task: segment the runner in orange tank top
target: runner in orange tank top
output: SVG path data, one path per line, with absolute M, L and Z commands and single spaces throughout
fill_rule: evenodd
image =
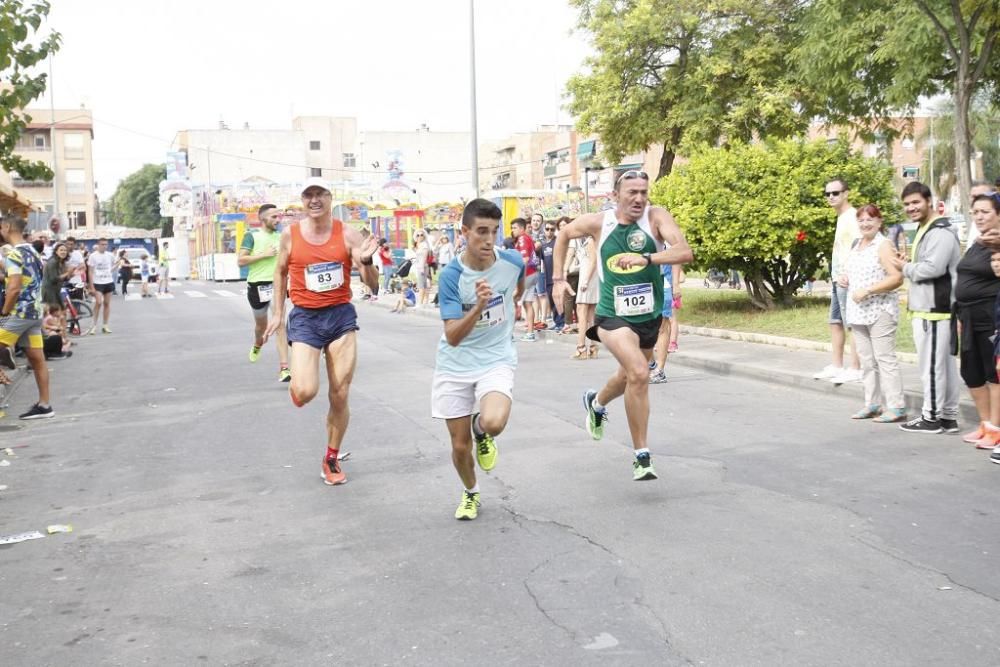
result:
M 349 422 L 348 394 L 356 363 L 357 314 L 351 300 L 350 280 L 352 267 L 357 266 L 362 280 L 373 290 L 377 289 L 378 277 L 372 258 L 378 247 L 375 237 L 363 238 L 359 231 L 331 217 L 332 195 L 329 186 L 321 178 L 309 178 L 301 190 L 306 217 L 282 231 L 274 278 L 273 309 L 264 340 L 278 331 L 285 316 L 286 295 L 291 299 L 293 306 L 287 320 L 287 335 L 291 350 L 291 379 L 289 390 L 292 402 L 300 408 L 315 398 L 319 390 L 319 365 L 321 354 L 326 351 L 330 403 L 327 421 L 327 449 L 322 466 L 322 476 L 326 484 L 335 485 L 347 482 L 339 461 L 340 447 Z

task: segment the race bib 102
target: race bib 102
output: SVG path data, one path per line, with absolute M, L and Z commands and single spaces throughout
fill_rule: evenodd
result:
M 652 313 L 654 309 L 654 298 L 652 282 L 640 284 L 619 286 L 614 287 L 614 294 L 615 314 L 620 317 L 637 316 Z
M 306 288 L 311 291 L 320 293 L 330 291 L 339 287 L 344 284 L 344 276 L 343 265 L 339 262 L 328 262 L 308 265 L 305 269 L 305 276 Z

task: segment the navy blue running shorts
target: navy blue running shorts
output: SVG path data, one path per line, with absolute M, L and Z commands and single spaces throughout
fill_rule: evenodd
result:
M 288 316 L 287 331 L 288 343 L 299 342 L 321 350 L 348 333 L 358 330 L 356 309 L 351 302 L 319 309 L 294 307 Z

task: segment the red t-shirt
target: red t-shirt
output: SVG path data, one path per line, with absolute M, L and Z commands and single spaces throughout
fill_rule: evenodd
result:
M 520 254 L 525 265 L 525 276 L 533 275 L 536 271 L 535 245 L 531 237 L 526 233 L 522 233 L 515 241 L 514 247 Z
M 393 260 L 391 252 L 387 246 L 383 246 L 379 252 L 381 261 L 384 266 L 388 266 L 393 264 Z

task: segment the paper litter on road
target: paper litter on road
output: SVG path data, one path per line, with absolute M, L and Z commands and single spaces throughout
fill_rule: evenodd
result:
M 9 487 L 6 485 L 0 485 L 0 491 L 6 491 Z
M 13 449 L 8 447 L 4 449 L 5 454 L 8 456 L 14 456 L 14 452 Z
M 23 533 L 4 535 L 0 536 L 0 545 L 17 543 L 29 540 L 44 538 L 44 534 L 38 531 L 31 531 Z
M 0 467 L 6 467 L 11 465 L 9 461 L 5 459 L 4 460 L 0 460 Z
M 66 524 L 56 524 L 54 525 L 49 525 L 47 528 L 47 533 L 51 535 L 57 533 L 69 533 L 74 531 L 72 525 Z

